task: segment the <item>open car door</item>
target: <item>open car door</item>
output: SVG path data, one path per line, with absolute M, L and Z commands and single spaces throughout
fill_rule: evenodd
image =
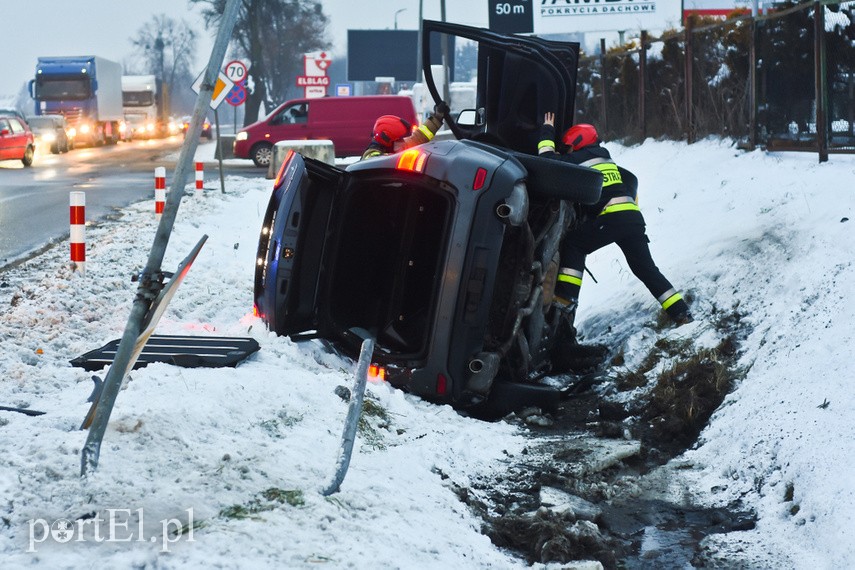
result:
M 323 268 L 327 247 L 326 236 L 330 230 L 332 212 L 342 187 L 345 173 L 334 167 L 291 152 L 285 159 L 276 179 L 264 220 L 259 241 L 254 280 L 254 310 L 265 322 L 269 329 L 280 335 L 288 335 L 313 329 L 321 336 L 327 334 L 331 325 L 318 310 L 318 300 L 326 275 Z
M 449 127 L 458 139 L 469 139 L 493 144 L 524 153 L 536 154 L 540 128 L 545 112 L 554 112 L 556 116 L 556 130 L 561 133 L 573 123 L 579 48 L 578 42 L 556 42 L 533 37 L 500 34 L 479 28 L 428 20 L 423 21 L 422 50 L 426 85 L 436 103 L 444 99 L 437 85 L 430 66 L 432 53 L 450 54 L 468 42 L 477 47 L 477 119 L 471 124 L 459 124 L 454 117 L 447 117 Z

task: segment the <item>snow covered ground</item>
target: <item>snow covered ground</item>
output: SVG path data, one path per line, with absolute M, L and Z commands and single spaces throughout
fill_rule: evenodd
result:
M 47 412 L 36 417 L 0 411 L 0 557 L 3 567 L 298 568 L 302 567 L 455 568 L 524 568 L 526 563 L 496 548 L 480 531 L 481 521 L 461 503 L 452 488 L 501 473 L 529 442 L 516 423 L 482 423 L 376 383 L 368 386 L 371 414 L 359 435 L 349 472 L 339 493 L 325 499 L 318 491 L 331 480 L 346 406 L 333 390 L 351 383 L 353 364 L 311 345 L 272 336 L 251 313 L 254 250 L 272 182 L 228 177 L 223 195 L 211 169 L 205 195 L 184 198 L 163 267 L 171 270 L 203 234 L 211 236 L 158 327 L 159 334 L 210 334 L 254 337 L 262 349 L 235 369 L 186 369 L 157 363 L 135 372 L 118 398 L 104 442 L 99 470 L 86 480 L 79 479 L 80 450 L 87 434 L 79 430 L 92 386 L 90 375 L 67 361 L 122 335 L 135 289 L 129 277 L 145 263 L 156 225 L 150 201 L 127 208 L 118 220 L 89 227 L 86 276 L 71 273 L 65 245 L 0 274 L 0 379 L 0 404 Z M 700 335 L 713 315 L 736 310 L 751 330 L 741 349 L 744 376 L 714 416 L 697 446 L 666 465 L 662 494 L 684 493 L 703 505 L 728 505 L 738 500 L 758 513 L 756 529 L 708 537 L 706 546 L 750 568 L 842 568 L 855 566 L 855 473 L 855 385 L 853 357 L 855 226 L 853 221 L 855 157 L 834 155 L 821 166 L 813 154 L 744 153 L 723 142 L 677 143 L 649 141 L 636 147 L 609 146 L 618 162 L 637 174 L 654 257 L 665 275 L 692 298 L 696 323 L 686 330 Z M 641 345 L 658 310 L 655 302 L 629 271 L 615 246 L 588 258 L 598 284 L 587 278 L 581 297 L 580 328 L 589 340 Z M 184 526 L 184 535 L 166 532 Z

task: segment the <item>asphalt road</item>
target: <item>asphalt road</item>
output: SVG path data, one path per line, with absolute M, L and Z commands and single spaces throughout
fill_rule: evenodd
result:
M 69 192 L 74 191 L 85 191 L 87 221 L 101 220 L 117 209 L 143 199 L 154 199 L 154 167 L 163 166 L 167 169 L 167 183 L 175 167 L 175 160 L 183 142 L 182 136 L 165 139 L 127 142 L 112 146 L 76 149 L 66 154 L 56 155 L 38 152 L 32 167 L 24 169 L 20 161 L 0 161 L 0 268 L 25 258 L 49 244 L 67 238 L 69 231 Z M 266 172 L 253 166 L 251 161 L 246 161 L 246 166 L 225 166 L 224 174 L 264 177 Z M 213 166 L 206 166 L 206 180 L 214 179 L 216 170 Z M 192 183 L 194 178 L 191 170 L 187 183 Z

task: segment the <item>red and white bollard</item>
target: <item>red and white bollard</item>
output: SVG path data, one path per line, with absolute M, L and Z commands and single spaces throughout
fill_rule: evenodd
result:
M 85 193 L 80 191 L 70 192 L 70 250 L 72 270 L 84 274 L 85 272 Z
M 164 209 L 166 196 L 166 171 L 165 167 L 157 167 L 155 170 L 155 211 L 158 221 L 161 217 Z
M 197 191 L 202 191 L 203 189 L 204 175 L 202 162 L 195 162 L 195 187 Z

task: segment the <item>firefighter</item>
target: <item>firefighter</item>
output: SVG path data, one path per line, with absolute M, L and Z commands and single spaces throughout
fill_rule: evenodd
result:
M 578 124 L 571 127 L 562 135 L 562 141 L 567 150 L 564 154 L 556 153 L 554 113 L 546 113 L 538 148 L 539 156 L 555 158 L 598 170 L 604 175 L 601 199 L 593 206 L 582 206 L 577 224 L 565 234 L 560 247 L 560 267 L 555 293 L 556 306 L 563 314 L 564 326 L 572 328 L 587 255 L 614 242 L 621 249 L 633 274 L 643 283 L 660 304 L 670 318 L 679 326 L 694 321 L 682 296 L 663 275 L 654 263 L 649 248 L 649 239 L 645 231 L 645 222 L 637 203 L 635 189 L 624 184 L 620 171 L 607 150 L 600 145 L 596 129 L 590 124 Z
M 373 127 L 371 142 L 362 155 L 362 159 L 370 158 L 400 151 L 430 141 L 442 125 L 443 119 L 450 109 L 443 101 L 435 106 L 434 111 L 428 119 L 421 125 L 417 129 L 413 130 L 409 122 L 400 117 L 393 115 L 384 115 L 378 118 Z

